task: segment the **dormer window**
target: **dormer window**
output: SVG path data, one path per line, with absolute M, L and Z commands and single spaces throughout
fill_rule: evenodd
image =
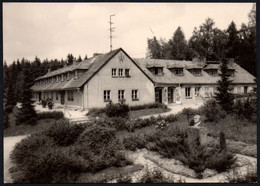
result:
M 155 68 L 154 70 L 154 74 L 157 75 L 163 75 L 163 68 Z
M 198 76 L 202 75 L 201 74 L 201 69 L 193 69 L 193 75 Z
M 234 76 L 234 71 L 236 71 L 232 69 L 228 69 L 227 72 L 228 75 L 230 76 Z
M 181 68 L 175 68 L 171 71 L 176 75 L 180 76 L 185 75 L 183 73 L 183 69 Z
M 218 74 L 218 70 L 216 69 L 210 69 L 206 71 L 209 72 L 207 73 L 213 76 L 217 76 Z

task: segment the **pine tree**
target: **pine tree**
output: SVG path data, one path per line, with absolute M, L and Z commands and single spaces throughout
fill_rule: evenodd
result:
M 6 97 L 7 101 L 6 105 L 16 105 L 16 98 L 15 94 L 16 84 L 16 80 L 17 74 L 16 69 L 16 65 L 15 60 L 11 66 L 10 65 L 10 70 L 8 84 L 7 94 Z
M 77 62 L 81 62 L 82 60 L 80 54 L 77 60 Z
M 217 101 L 222 107 L 225 111 L 230 112 L 233 104 L 233 99 L 234 99 L 232 94 L 231 93 L 232 87 L 230 87 L 231 80 L 229 80 L 228 67 L 228 61 L 225 59 L 223 59 L 221 64 L 220 67 L 220 80 L 218 80 L 218 85 L 217 89 L 218 91 L 216 94 L 216 99 Z
M 84 58 L 84 60 L 87 60 L 88 58 L 87 53 Z
M 17 117 L 16 124 L 20 124 L 24 123 L 34 125 L 36 122 L 36 113 L 34 109 L 33 102 L 31 99 L 32 98 L 32 94 L 30 88 L 32 86 L 32 82 L 30 70 L 30 63 L 28 63 L 26 62 L 24 67 L 23 70 L 23 77 L 24 75 L 23 82 L 23 89 L 21 101 L 22 104 L 21 108 Z

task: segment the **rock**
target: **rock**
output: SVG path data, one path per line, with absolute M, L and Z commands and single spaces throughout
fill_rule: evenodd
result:
M 201 146 L 202 145 L 206 145 L 207 143 L 207 129 L 204 127 L 196 127 L 190 126 L 187 131 L 188 135 L 188 143 L 191 144 L 192 144 L 198 140 L 199 140 Z
M 215 170 L 213 169 L 209 169 L 207 168 L 203 171 L 202 176 L 204 178 L 211 177 L 216 175 L 219 173 Z

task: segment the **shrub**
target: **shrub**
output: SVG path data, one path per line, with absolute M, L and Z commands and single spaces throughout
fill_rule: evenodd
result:
M 130 175 L 121 175 L 120 173 L 119 179 L 118 177 L 116 182 L 119 183 L 131 183 L 132 181 L 132 179 Z
M 8 105 L 4 107 L 5 112 L 9 114 L 13 111 L 14 105 Z
M 43 119 L 54 119 L 58 120 L 59 119 L 63 119 L 64 117 L 64 116 L 63 112 L 59 111 L 54 111 L 50 112 L 43 112 L 37 113 L 37 118 L 38 120 Z
M 60 183 L 73 182 L 76 180 L 79 173 L 85 170 L 87 166 L 85 162 L 81 157 L 75 156 L 72 150 L 56 146 L 48 137 L 43 135 L 35 134 L 23 140 L 16 145 L 11 155 L 11 159 L 15 166 L 11 168 L 10 172 L 11 172 L 14 179 L 14 183 Z
M 3 120 L 4 125 L 4 129 L 8 128 L 9 126 L 9 117 L 7 112 L 5 110 L 4 112 L 4 122 Z
M 153 171 L 146 170 L 145 174 L 141 177 L 141 178 L 139 182 L 142 183 L 165 183 L 170 182 L 174 183 L 173 182 L 169 180 L 164 177 L 160 170 L 156 169 L 152 170 Z
M 238 99 L 235 103 L 233 107 L 234 113 L 236 114 L 237 118 L 241 119 L 254 120 L 256 121 L 257 103 L 257 102 L 256 98 L 252 98 L 248 97 L 247 98 L 242 100 L 243 99 Z
M 96 124 L 100 126 L 107 127 L 111 127 L 117 130 L 117 131 L 121 130 L 126 129 L 126 123 L 128 121 L 124 118 L 120 117 L 114 117 L 108 118 L 104 117 L 106 118 L 101 118 L 95 121 Z
M 141 137 L 137 135 L 133 134 L 131 134 L 129 135 L 123 139 L 123 144 L 125 148 L 125 149 L 129 150 L 134 151 L 137 149 L 141 149 L 145 147 L 145 140 Z
M 41 104 L 43 108 L 46 108 L 47 102 L 46 100 L 41 100 Z
M 124 156 L 120 150 L 122 150 L 123 146 L 115 136 L 115 130 L 105 127 L 94 125 L 92 125 L 85 130 L 79 137 L 77 141 L 77 147 L 75 150 L 76 154 L 81 156 L 89 162 L 92 172 L 95 172 L 111 166 L 119 167 L 124 166 L 130 163 Z
M 190 108 L 184 108 L 181 113 L 182 114 L 186 116 L 187 118 L 188 124 L 190 122 L 190 118 L 194 115 L 196 115 L 194 114 L 198 111 L 197 110 Z
M 202 109 L 203 113 L 205 114 L 206 120 L 207 121 L 212 122 L 216 122 L 225 117 L 226 117 L 226 113 L 218 103 L 213 99 L 209 100 L 203 105 L 201 109 Z
M 221 131 L 219 135 L 220 144 L 220 148 L 221 150 L 225 150 L 226 148 L 226 143 L 225 134 Z
M 139 110 L 146 109 L 157 108 L 161 108 L 165 109 L 168 107 L 162 103 L 148 103 L 150 104 L 146 104 L 134 106 L 130 106 L 130 110 Z
M 84 131 L 86 127 L 84 124 L 76 125 L 70 125 L 68 121 L 66 120 L 60 120 L 46 130 L 42 132 L 45 135 L 52 138 L 55 143 L 59 146 L 68 146 L 74 144 L 75 142 L 83 131 Z
M 235 172 L 232 176 L 228 176 L 228 182 L 231 183 L 257 183 L 257 170 L 254 168 L 248 168 L 247 171 L 248 172 L 244 175 L 239 172 Z
M 95 116 L 93 117 L 101 116 L 104 112 L 105 114 L 105 109 L 103 108 L 91 108 L 87 114 L 88 115 Z
M 105 108 L 105 112 L 108 117 L 128 117 L 128 113 L 130 110 L 129 111 L 129 106 L 123 103 L 120 103 L 114 104 L 111 102 L 108 103 L 110 104 L 107 104 Z

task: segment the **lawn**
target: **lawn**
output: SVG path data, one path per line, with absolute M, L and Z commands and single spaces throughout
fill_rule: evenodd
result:
M 164 113 L 170 111 L 170 109 L 168 108 L 164 109 L 166 108 L 152 108 L 148 109 L 144 109 L 131 111 L 129 113 L 129 117 L 133 119 L 135 118 L 139 118 L 139 117 L 151 115 L 155 114 L 159 114 Z

